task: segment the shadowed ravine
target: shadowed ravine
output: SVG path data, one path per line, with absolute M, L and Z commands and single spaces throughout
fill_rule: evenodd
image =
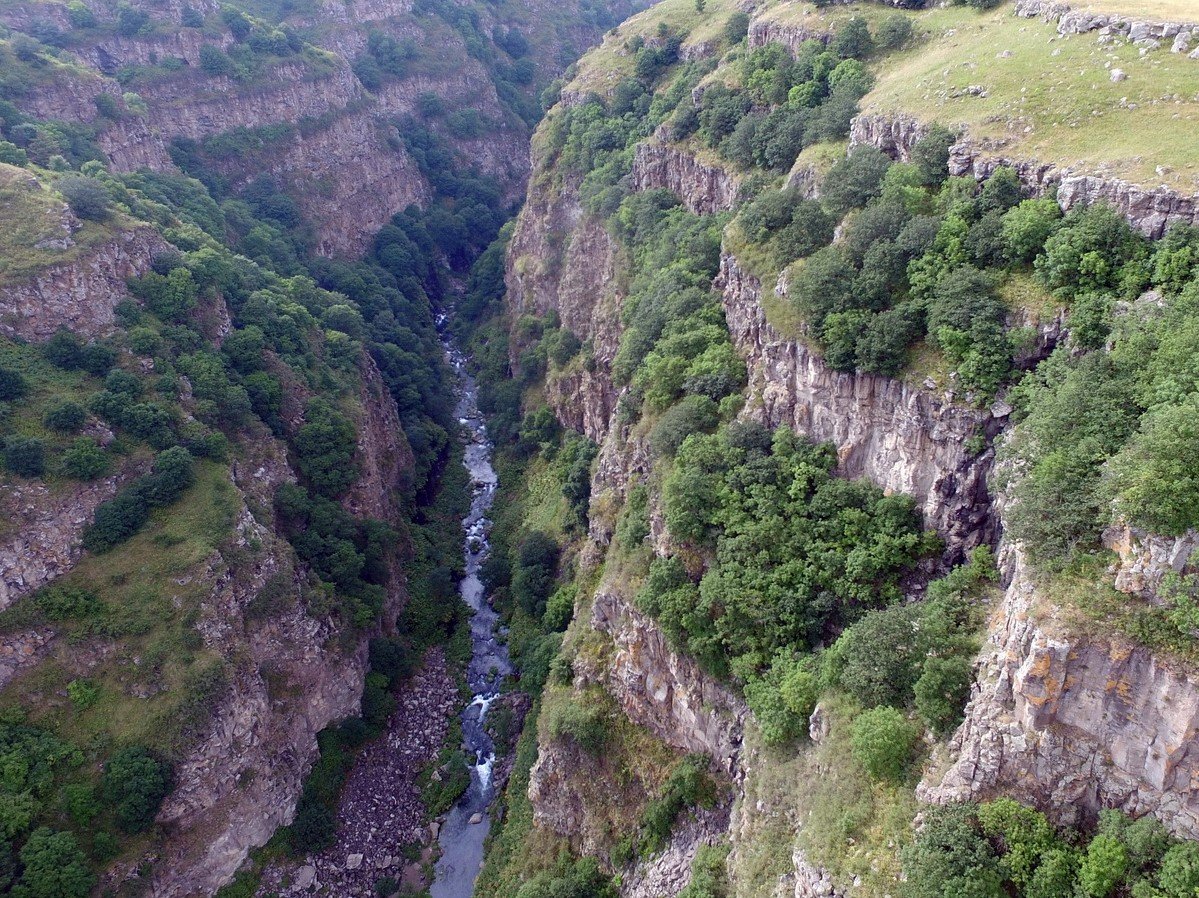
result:
M 466 370 L 465 358 L 443 330 L 443 341 L 458 382 L 457 420 L 469 434 L 464 460 L 471 479 L 473 493 L 469 516 L 463 520 L 465 565 L 465 575 L 459 587 L 461 596 L 472 610 L 471 631 L 472 653 L 467 675 L 473 698 L 462 714 L 464 746 L 476 758 L 469 788 L 449 814 L 439 833 L 440 854 L 430 892 L 433 898 L 470 898 L 481 863 L 490 821 L 488 814 L 493 795 L 492 772 L 495 759 L 494 743 L 485 729 L 485 717 L 505 678 L 511 671 L 506 645 L 498 639 L 499 618 L 486 596 L 480 572 L 490 550 L 489 537 L 491 522 L 487 516 L 495 495 L 498 477 L 491 463 L 491 446 L 477 402 L 477 386 Z

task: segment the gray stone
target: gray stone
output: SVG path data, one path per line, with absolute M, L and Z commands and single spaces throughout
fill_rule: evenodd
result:
M 468 821 L 470 825 L 480 825 L 483 821 L 483 816 L 481 812 L 476 812 L 472 814 Z
M 345 866 L 345 870 L 356 870 L 360 868 L 364 859 L 364 855 L 360 853 L 356 853 L 347 855 Z
M 315 880 L 317 869 L 311 865 L 304 865 L 297 870 L 295 875 L 294 884 L 298 889 L 306 889 L 310 887 Z
M 1110 73 L 1109 77 L 1112 82 L 1121 82 L 1127 80 L 1127 74 L 1121 69 L 1117 68 L 1113 68 Z

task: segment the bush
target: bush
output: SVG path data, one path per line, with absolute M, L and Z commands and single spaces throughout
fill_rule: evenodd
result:
M 685 398 L 667 410 L 655 425 L 650 436 L 650 446 L 657 456 L 673 456 L 687 437 L 694 433 L 711 432 L 719 423 L 719 412 L 716 403 L 706 396 L 692 395 Z
M 840 26 L 829 44 L 829 49 L 835 54 L 843 59 L 852 57 L 858 58 L 868 55 L 873 49 L 873 40 L 868 29 L 866 20 L 859 16 L 854 16 Z
M 1051 198 L 1025 200 L 1005 214 L 1003 220 L 1002 234 L 1009 260 L 1018 264 L 1030 264 L 1043 250 L 1048 239 L 1060 225 L 1062 213 L 1057 201 Z
M 353 423 L 323 399 L 313 399 L 309 403 L 305 414 L 306 422 L 299 430 L 294 445 L 301 473 L 318 494 L 331 498 L 340 497 L 358 478 L 358 468 L 355 458 L 357 447 L 357 434 Z
M 64 452 L 61 459 L 63 471 L 69 476 L 80 480 L 91 481 L 103 476 L 109 469 L 110 457 L 93 438 L 84 437 L 77 440 Z
M 928 807 L 924 812 L 924 823 L 912 844 L 901 850 L 901 859 L 907 880 L 904 895 L 908 898 L 946 898 L 951 895 L 961 895 L 973 898 L 1001 898 L 1007 893 L 1002 889 L 997 860 L 992 845 L 979 831 L 972 806 L 964 804 Z
M 96 879 L 87 867 L 87 860 L 74 835 L 68 832 L 55 832 L 45 826 L 34 831 L 21 849 L 20 856 L 24 868 L 17 891 L 24 898 L 86 898 L 90 893 Z
M 87 416 L 86 411 L 79 403 L 67 400 L 59 402 L 47 410 L 43 417 L 43 424 L 49 429 L 64 434 L 76 433 L 82 428 Z
M 608 737 L 608 720 L 602 708 L 572 700 L 559 705 L 550 716 L 548 729 L 551 736 L 556 739 L 569 738 L 586 754 L 597 756 L 602 752 Z
M 1122 880 L 1128 868 L 1128 853 L 1124 845 L 1116 838 L 1109 835 L 1099 834 L 1089 843 L 1078 872 L 1078 881 L 1084 894 L 1090 898 L 1105 898 L 1112 893 Z
M 863 712 L 854 721 L 851 736 L 851 751 L 855 760 L 862 765 L 873 779 L 900 781 L 905 775 L 919 736 L 918 728 L 907 720 L 901 712 L 891 707 L 882 706 Z
M 45 473 L 45 443 L 39 438 L 14 436 L 8 438 L 5 444 L 3 457 L 6 469 L 16 475 L 26 477 L 39 477 Z
M 71 209 L 79 218 L 96 221 L 106 221 L 110 216 L 111 196 L 104 186 L 92 178 L 74 175 L 70 175 L 60 179 L 55 185 L 66 200 Z
M 884 176 L 892 161 L 879 150 L 870 146 L 858 146 L 847 157 L 839 161 L 828 171 L 822 182 L 822 202 L 834 215 L 842 216 L 853 209 L 863 207 L 872 199 L 880 195 Z
M 972 665 L 969 659 L 964 657 L 930 658 L 925 662 L 922 672 L 913 689 L 916 708 L 930 729 L 937 735 L 944 735 L 955 727 L 962 719 L 962 709 L 969 697 L 972 681 Z
M 21 400 L 28 392 L 28 383 L 22 374 L 16 370 L 0 366 L 0 401 L 7 402 Z
M 910 40 L 913 29 L 909 18 L 899 13 L 886 18 L 879 24 L 875 38 L 878 47 L 885 51 L 891 51 L 899 49 Z
M 846 632 L 838 642 L 838 648 L 844 652 L 845 664 L 840 676 L 840 685 L 864 706 L 889 705 L 904 708 L 918 678 L 926 649 L 924 640 L 920 638 L 919 622 L 920 608 L 909 605 L 902 605 L 866 615 Z
M 116 753 L 105 766 L 102 782 L 103 795 L 113 808 L 117 824 L 125 833 L 140 833 L 151 826 L 161 804 L 171 787 L 171 771 L 169 765 L 141 746 L 131 746 Z
M 730 16 L 725 25 L 723 32 L 724 39 L 731 45 L 737 44 L 746 39 L 750 22 L 749 16 L 743 12 L 737 12 Z

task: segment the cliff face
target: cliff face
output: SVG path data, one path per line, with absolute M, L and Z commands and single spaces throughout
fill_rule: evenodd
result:
M 996 533 L 990 514 L 986 480 L 990 465 L 990 453 L 974 457 L 965 447 L 966 440 L 994 426 L 992 413 L 953 402 L 953 396 L 878 375 L 831 371 L 818 354 L 800 342 L 782 338 L 765 318 L 760 280 L 744 270 L 732 254 L 725 252 L 718 281 L 731 336 L 749 366 L 749 415 L 769 426 L 787 425 L 817 441 L 829 441 L 837 447 L 841 471 L 848 477 L 868 477 L 886 490 L 912 495 L 928 523 L 957 551 L 990 541 Z
M 746 706 L 732 691 L 703 672 L 694 660 L 673 650 L 656 624 L 615 591 L 601 589 L 595 596 L 591 626 L 612 639 L 613 651 L 606 665 L 583 676 L 599 679 L 631 720 L 644 726 L 668 744 L 683 751 L 705 754 L 730 776 L 736 772 Z
M 666 189 L 678 195 L 693 214 L 708 214 L 732 210 L 737 200 L 740 185 L 737 178 L 721 166 L 705 164 L 689 153 L 670 146 L 643 142 L 636 147 L 632 176 L 636 190 Z
M 1064 211 L 1101 202 L 1111 206 L 1126 217 L 1132 225 L 1148 237 L 1160 239 L 1173 224 L 1199 224 L 1199 195 L 1185 195 L 1165 186 L 1146 188 L 1120 179 L 1096 176 L 1027 159 L 1008 158 L 1000 152 L 974 143 L 965 133 L 950 150 L 950 173 L 956 176 L 969 175 L 979 179 L 988 178 L 999 166 L 1008 166 L 1015 170 L 1023 186 L 1037 197 L 1056 189 L 1057 201 Z M 850 145 L 873 145 L 894 158 L 907 161 L 912 146 L 924 135 L 926 125 L 915 119 L 903 116 L 864 114 L 856 117 L 851 126 Z
M 16 103 L 35 117 L 95 125 L 98 143 L 113 169 L 174 170 L 169 151 L 174 140 L 202 140 L 242 129 L 253 132 L 293 125 L 286 138 L 274 138 L 265 153 L 233 153 L 216 165 L 238 187 L 266 173 L 296 198 L 315 235 L 315 249 L 324 255 L 359 256 L 379 228 L 409 204 L 426 204 L 432 192 L 396 130 L 400 118 L 417 113 L 420 97 L 434 94 L 450 111 L 474 110 L 489 127 L 486 138 L 458 135 L 442 121 L 423 122 L 454 145 L 461 163 L 496 179 L 507 200 L 520 198 L 528 172 L 528 127 L 499 99 L 494 78 L 458 32 L 433 14 L 414 11 L 412 2 L 334 3 L 287 14 L 284 23 L 318 48 L 267 62 L 250 77 L 212 76 L 201 68 L 201 48 L 233 50 L 236 39 L 225 24 L 209 20 L 202 29 L 182 25 L 184 4 L 133 4 L 151 14 L 151 28 L 135 35 L 110 34 L 80 43 L 69 56 L 75 65 L 56 68 Z M 534 5 L 527 10 L 500 12 L 474 10 L 480 35 L 511 27 L 528 39 L 531 60 L 542 79 L 555 71 L 564 42 L 580 50 L 600 36 L 598 26 L 580 24 L 558 7 Z M 412 75 L 390 79 L 368 91 L 351 67 L 367 51 L 368 37 L 375 31 L 420 47 L 436 46 L 437 58 L 411 64 Z M 0 11 L 0 21 L 17 30 L 49 26 L 70 33 L 72 26 L 62 7 L 45 4 L 15 4 Z M 145 111 L 101 120 L 95 100 L 102 93 L 116 101 L 131 88 L 145 105 Z M 215 17 L 221 11 L 217 3 L 190 4 L 189 12 Z M 97 8 L 94 15 L 107 27 L 115 20 L 111 9 Z M 629 0 L 611 11 L 627 14 L 643 4 Z M 131 71 L 140 75 L 131 86 L 115 77 Z
M 1033 577 L 1017 545 L 1005 551 L 1009 584 L 980 658 L 976 686 L 963 723 L 951 742 L 952 765 L 940 780 L 925 780 L 919 792 L 924 799 L 939 802 L 1007 794 L 1040 808 L 1065 826 L 1091 824 L 1101 808 L 1116 807 L 1136 816 L 1152 812 L 1180 837 L 1199 838 L 1199 801 L 1192 786 L 1199 773 L 1199 757 L 1192 738 L 1199 721 L 1199 689 L 1188 670 L 1116 635 L 1095 633 L 1054 623 L 1060 615 Z
M 365 632 L 349 638 L 326 618 L 315 617 L 307 610 L 308 576 L 268 517 L 260 519 L 250 509 L 269 509 L 277 486 L 296 480 L 280 444 L 268 437 L 254 443 L 233 468 L 232 478 L 241 498 L 233 542 L 210 559 L 202 577 L 211 587 L 198 624 L 207 648 L 238 661 L 205 734 L 177 769 L 177 784 L 157 818 L 171 834 L 161 853 L 170 863 L 156 865 L 155 895 L 178 896 L 212 893 L 231 879 L 251 850 L 266 843 L 278 827 L 291 822 L 303 782 L 317 755 L 316 734 L 332 723 L 357 714 L 367 668 Z M 354 514 L 398 523 L 401 515 L 397 493 L 411 476 L 413 459 L 392 400 L 368 356 L 361 365 L 363 417 L 357 455 L 361 473 L 343 503 Z M 406 582 L 397 557 L 392 559 L 382 627 L 392 627 L 406 596 Z M 255 563 L 246 565 L 240 556 L 252 544 L 260 547 Z
M 112 329 L 116 304 L 128 296 L 127 279 L 142 275 L 149 269 L 154 256 L 167 250 L 169 245 L 149 226 L 116 229 L 110 238 L 63 253 L 68 259 L 44 267 L 31 276 L 0 284 L 0 334 L 38 342 L 50 338 L 59 328 L 67 328 L 85 337 L 96 337 L 107 333 Z M 74 245 L 67 235 L 60 243 Z M 48 254 L 57 248 L 47 247 Z
M 93 519 L 96 508 L 103 502 L 113 497 L 122 483 L 141 472 L 141 465 L 134 463 L 125 466 L 121 472 L 79 488 L 55 491 L 40 483 L 17 485 L 0 493 L 0 511 L 7 524 L 0 538 L 0 609 L 5 608 L 70 570 L 82 555 L 80 540 L 83 530 Z

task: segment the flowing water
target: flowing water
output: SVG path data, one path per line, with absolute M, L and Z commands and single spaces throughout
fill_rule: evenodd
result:
M 483 856 L 483 844 L 490 825 L 489 808 L 494 795 L 492 773 L 495 757 L 494 745 L 484 726 L 489 706 L 497 698 L 502 681 L 511 671 L 506 645 L 500 639 L 500 621 L 486 594 L 479 574 L 489 551 L 490 511 L 497 487 L 497 475 L 491 463 L 492 447 L 477 402 L 477 386 L 466 369 L 465 358 L 453 345 L 443 329 L 443 341 L 458 382 L 457 418 L 470 436 L 463 461 L 470 475 L 473 492 L 469 515 L 463 520 L 465 574 L 458 591 L 472 610 L 471 629 L 472 653 L 467 675 L 473 698 L 462 714 L 464 744 L 475 759 L 469 788 L 450 812 L 438 835 L 441 852 L 430 891 L 432 898 L 470 898 Z

